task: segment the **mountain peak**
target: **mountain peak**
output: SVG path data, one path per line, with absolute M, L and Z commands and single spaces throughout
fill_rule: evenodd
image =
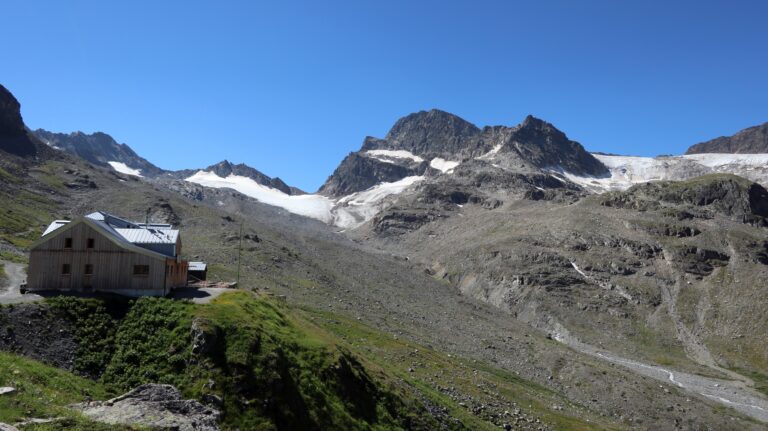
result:
M 33 132 L 35 136 L 49 145 L 79 157 L 93 164 L 105 167 L 110 167 L 110 162 L 117 162 L 122 163 L 131 168 L 141 170 L 141 175 L 152 177 L 162 175 L 164 171 L 138 155 L 126 144 L 120 144 L 109 134 L 98 131 L 91 134 L 80 131 L 65 133 L 56 133 L 42 129 L 38 129 Z
M 389 140 L 408 139 L 406 135 L 416 133 L 420 135 L 426 133 L 442 131 L 442 133 L 456 136 L 463 135 L 473 135 L 479 133 L 480 129 L 473 124 L 456 115 L 437 109 L 432 109 L 428 111 L 421 111 L 413 113 L 399 119 L 390 130 L 385 139 Z
M 384 139 L 367 138 L 361 150 L 385 149 L 406 150 L 416 155 L 429 158 L 438 157 L 449 158 L 464 151 L 469 141 L 480 134 L 481 130 L 473 124 L 453 114 L 437 109 L 433 109 L 429 111 L 421 111 L 410 114 L 397 120 Z
M 206 168 L 203 170 L 215 173 L 219 177 L 225 178 L 231 175 L 246 177 L 250 178 L 260 184 L 279 190 L 289 195 L 304 194 L 302 190 L 288 185 L 278 177 L 272 178 L 266 175 L 254 168 L 242 163 L 235 164 L 225 159 L 220 162 Z
M 543 128 L 547 126 L 554 127 L 549 123 L 530 114 L 529 113 L 523 121 L 519 126 L 519 128 L 530 128 L 539 129 Z
M 20 112 L 20 104 L 10 91 L 0 84 L 0 149 L 12 154 L 23 157 L 34 156 L 37 152 L 37 148 L 34 142 L 29 137 Z

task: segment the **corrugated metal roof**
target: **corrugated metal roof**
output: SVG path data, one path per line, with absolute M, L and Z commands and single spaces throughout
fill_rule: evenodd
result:
M 100 227 L 116 240 L 125 243 L 139 245 L 175 245 L 179 237 L 179 230 L 173 229 L 172 225 L 163 223 L 152 223 L 138 224 L 121 218 L 102 211 L 98 211 L 84 216 Z M 44 236 L 71 222 L 67 220 L 56 220 L 50 224 L 43 234 Z M 162 253 L 175 257 L 175 252 L 170 248 Z
M 115 231 L 128 241 L 137 244 L 175 244 L 179 234 L 179 230 L 169 229 L 151 229 L 139 228 L 135 229 L 123 228 L 116 228 Z
M 49 225 L 43 233 L 42 236 L 44 236 L 65 225 L 69 223 L 69 221 L 67 220 L 55 220 Z
M 195 261 L 193 262 L 188 262 L 188 270 L 191 271 L 205 271 L 208 265 L 204 262 Z

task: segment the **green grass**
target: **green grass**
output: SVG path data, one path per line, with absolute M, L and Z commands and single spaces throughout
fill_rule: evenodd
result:
M 13 424 L 31 418 L 62 418 L 54 423 L 21 427 L 25 430 L 90 430 L 98 431 L 130 429 L 126 427 L 99 424 L 88 420 L 66 406 L 89 399 L 105 399 L 111 395 L 99 383 L 35 361 L 6 353 L 0 353 L 0 386 L 9 386 L 16 389 L 15 393 L 0 395 L 0 422 Z
M 437 404 L 448 407 L 451 415 L 461 420 L 471 429 L 498 429 L 498 425 L 493 425 L 487 417 L 478 417 L 437 389 L 437 386 L 459 388 L 462 393 L 471 395 L 478 400 L 485 399 L 485 388 L 493 388 L 504 400 L 515 403 L 526 412 L 559 430 L 618 429 L 616 425 L 596 418 L 597 414 L 588 412 L 546 388 L 488 364 L 444 354 L 423 346 L 384 333 L 353 320 L 330 313 L 304 308 L 303 313 L 307 320 L 314 322 L 346 342 L 352 352 L 362 358 L 369 368 L 379 368 L 417 388 L 428 398 Z M 562 411 L 552 409 L 553 405 L 564 406 Z M 583 416 L 591 417 L 591 421 L 584 421 Z
M 242 291 L 234 291 L 223 295 L 207 306 L 161 298 L 121 299 L 91 299 L 60 297 L 47 300 L 53 313 L 70 321 L 76 329 L 78 348 L 75 369 L 98 379 L 100 389 L 119 394 L 143 383 L 168 383 L 179 387 L 186 397 L 201 399 L 205 395 L 219 395 L 224 401 L 223 428 L 228 429 L 341 429 L 356 430 L 433 429 L 439 426 L 416 399 L 416 390 L 375 366 L 372 371 L 334 335 L 296 315 L 293 310 L 269 298 Z M 193 352 L 192 322 L 205 335 L 209 348 L 203 352 Z M 452 429 L 466 429 L 459 422 Z
M 17 421 L 29 415 L 37 417 L 63 416 L 64 422 L 35 426 L 28 429 L 100 429 L 64 407 L 87 398 L 105 399 L 145 383 L 166 383 L 176 385 L 186 397 L 200 399 L 208 394 L 223 398 L 223 429 L 268 430 L 301 429 L 386 430 L 432 430 L 441 426 L 425 409 L 424 400 L 443 408 L 458 421 L 447 422 L 449 429 L 497 430 L 501 420 L 474 413 L 437 386 L 450 387 L 488 404 L 487 389 L 492 388 L 504 402 L 513 403 L 527 413 L 560 430 L 617 429 L 611 422 L 547 389 L 484 363 L 457 358 L 392 336 L 358 322 L 331 313 L 291 308 L 274 298 L 245 291 L 231 291 L 204 306 L 162 298 L 118 299 L 53 298 L 46 301 L 52 313 L 73 323 L 78 349 L 74 369 L 95 379 L 90 380 L 11 355 L 0 356 L 0 384 L 25 385 L 14 403 L 0 397 L 0 416 L 0 420 Z M 193 353 L 194 340 L 204 339 L 206 348 Z M 15 375 L 19 363 L 26 367 Z M 563 410 L 552 410 L 553 405 L 563 406 Z
M 40 228 L 51 222 L 55 211 L 55 205 L 48 196 L 23 190 L 13 197 L 4 192 L 0 192 L 0 198 L 4 203 L 3 208 L 0 208 L 0 239 L 22 249 L 27 249 L 41 234 Z
M 24 264 L 28 264 L 28 257 L 24 255 L 10 252 L 8 251 L 0 251 L 0 260 L 3 260 L 15 263 Z
M 754 388 L 758 391 L 768 396 L 768 375 L 755 371 L 742 368 L 734 368 L 733 370 L 742 375 L 749 377 L 754 383 Z

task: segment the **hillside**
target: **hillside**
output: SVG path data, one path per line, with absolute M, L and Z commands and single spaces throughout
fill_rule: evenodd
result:
M 744 179 L 722 176 L 648 185 L 598 196 L 542 167 L 553 144 L 572 146 L 543 122 L 528 120 L 534 150 L 487 151 L 453 166 L 437 163 L 422 181 L 401 189 L 357 228 L 340 234 L 325 223 L 268 205 L 229 188 L 207 187 L 177 178 L 148 180 L 96 166 L 57 150 L 45 158 L 3 154 L 0 192 L 6 204 L 0 215 L 2 261 L 24 262 L 24 253 L 49 221 L 103 209 L 130 218 L 169 222 L 181 227 L 186 258 L 208 261 L 211 279 L 231 281 L 236 277 L 240 227 L 244 232 L 241 291 L 203 306 L 159 298 L 119 303 L 96 300 L 59 300 L 1 308 L 18 335 L 1 339 L 0 349 L 40 360 L 94 380 L 94 398 L 105 399 L 144 383 L 174 383 L 185 396 L 203 402 L 207 395 L 222 396 L 224 429 L 263 424 L 265 429 L 289 429 L 294 426 L 353 428 L 497 429 L 505 424 L 534 429 L 672 429 L 677 428 L 766 429 L 760 415 L 766 374 L 764 345 L 754 335 L 765 327 L 760 279 L 764 276 L 764 189 Z M 217 341 L 211 355 L 193 359 L 194 332 Z M 520 128 L 510 128 L 511 146 L 522 145 Z M 352 382 L 358 397 L 349 400 L 342 382 Z M 392 158 L 396 148 L 360 157 Z M 264 392 L 281 402 L 265 404 Z M 57 415 L 55 410 L 40 410 L 42 416 Z M 456 127 L 472 136 L 474 128 Z M 75 396 L 58 406 L 83 399 Z

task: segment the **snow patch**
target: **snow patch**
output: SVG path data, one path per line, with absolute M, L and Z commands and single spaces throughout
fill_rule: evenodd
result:
M 115 161 L 109 161 L 108 164 L 116 171 L 120 173 L 133 176 L 142 177 L 140 169 L 135 169 L 131 168 L 124 163 Z
M 293 213 L 317 219 L 327 223 L 332 221 L 330 214 L 330 210 L 333 204 L 330 199 L 319 195 L 289 195 L 281 191 L 258 183 L 249 177 L 234 175 L 229 175 L 225 179 L 212 172 L 207 172 L 201 170 L 186 179 L 186 181 L 214 188 L 230 188 L 264 203 L 283 208 Z
M 386 198 L 392 195 L 396 195 L 401 193 L 411 186 L 423 180 L 424 176 L 410 176 L 395 182 L 381 183 L 366 190 L 343 197 L 337 201 L 337 205 L 333 210 L 333 224 L 343 228 L 353 228 L 368 221 L 381 211 Z
M 411 153 L 411 152 L 404 150 L 369 150 L 363 154 L 367 156 L 379 160 L 387 162 L 391 161 L 393 159 L 408 159 L 418 163 L 424 162 L 424 159 Z
M 501 149 L 503 145 L 501 144 L 497 144 L 488 152 L 478 157 L 477 158 L 477 159 L 482 160 L 489 160 L 493 158 Z
M 266 204 L 282 208 L 292 213 L 308 217 L 343 228 L 354 228 L 368 221 L 381 211 L 387 197 L 401 193 L 411 186 L 423 180 L 423 176 L 415 176 L 407 177 L 395 182 L 381 183 L 366 190 L 354 193 L 336 200 L 317 194 L 289 195 L 279 190 L 260 184 L 248 177 L 233 175 L 223 178 L 214 173 L 200 170 L 185 180 L 190 182 L 213 188 L 230 188 Z
M 461 162 L 453 161 L 448 161 L 441 158 L 435 158 L 430 161 L 430 167 L 439 170 L 444 173 L 449 173 L 458 166 Z

